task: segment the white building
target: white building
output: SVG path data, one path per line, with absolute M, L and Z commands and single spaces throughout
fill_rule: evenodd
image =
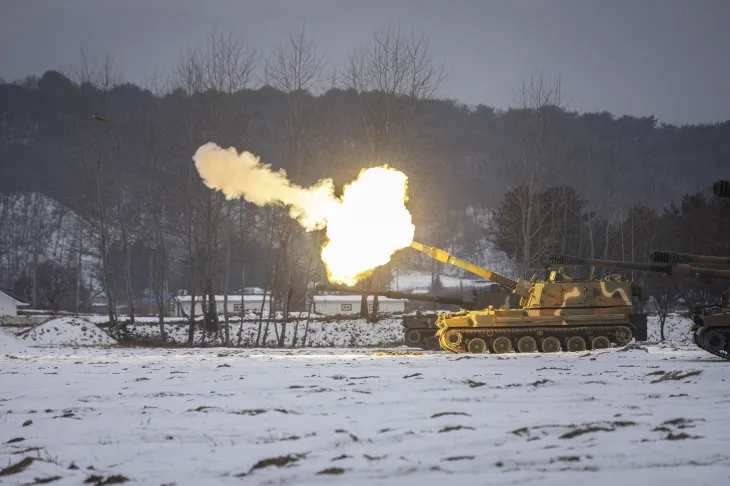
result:
M 313 312 L 318 314 L 331 316 L 338 315 L 359 314 L 361 306 L 361 301 L 362 297 L 359 295 L 315 295 L 313 298 Z M 405 312 L 406 300 L 378 297 L 378 309 L 380 313 L 401 313 Z M 368 307 L 369 311 L 373 311 L 373 296 L 368 296 Z
M 17 316 L 17 310 L 19 306 L 22 307 L 27 306 L 27 303 L 3 291 L 0 291 L 0 316 Z
M 264 313 L 269 313 L 269 297 L 262 294 L 251 294 L 247 295 L 227 295 L 227 309 L 229 314 L 239 314 L 243 311 L 247 311 L 252 310 L 257 312 L 261 311 L 263 302 L 263 309 Z M 171 297 L 170 304 L 170 316 L 177 317 L 184 317 L 190 315 L 192 301 L 190 295 L 180 295 Z M 215 295 L 217 314 L 224 314 L 224 295 Z M 203 296 L 195 295 L 195 313 L 198 317 L 203 314 L 202 304 L 203 300 Z

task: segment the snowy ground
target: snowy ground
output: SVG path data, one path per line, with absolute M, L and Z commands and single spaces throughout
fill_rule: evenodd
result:
M 729 363 L 692 348 L 673 350 L 651 346 L 644 349 L 551 355 L 469 356 L 438 352 L 394 355 L 394 351 L 329 349 L 309 350 L 155 349 L 29 348 L 26 353 L 0 357 L 0 480 L 4 484 L 36 484 L 53 477 L 55 485 L 77 485 L 96 475 L 88 484 L 100 484 L 112 477 L 129 479 L 129 484 L 406 484 L 500 484 L 613 485 L 621 484 L 720 485 L 730 480 L 729 424 Z

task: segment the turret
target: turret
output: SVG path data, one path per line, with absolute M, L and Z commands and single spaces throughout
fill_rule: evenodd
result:
M 470 263 L 464 260 L 455 257 L 443 250 L 436 248 L 430 247 L 414 241 L 409 246 L 428 255 L 435 260 L 453 265 L 469 272 L 496 283 L 509 290 L 525 298 L 529 298 L 532 285 L 531 282 L 520 280 L 514 280 L 482 267 Z
M 609 268 L 614 268 L 662 273 L 672 276 L 695 277 L 705 277 L 726 279 L 730 279 L 730 270 L 710 269 L 693 266 L 685 263 L 668 264 L 662 263 L 650 263 L 646 264 L 631 262 L 586 258 L 564 255 L 553 254 L 548 257 L 548 263 L 555 265 L 588 265 Z
M 331 285 L 319 284 L 316 288 L 321 291 L 340 292 L 348 294 L 361 295 L 371 295 L 395 299 L 401 299 L 431 302 L 448 305 L 456 305 L 463 309 L 471 309 L 475 308 L 475 302 L 462 297 L 437 295 L 435 296 L 431 295 L 415 294 L 407 292 L 391 291 L 376 291 Z

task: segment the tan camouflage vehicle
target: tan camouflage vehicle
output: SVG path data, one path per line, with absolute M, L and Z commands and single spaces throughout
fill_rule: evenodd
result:
M 622 279 L 617 275 L 610 275 L 598 280 L 573 280 L 560 269 L 552 269 L 546 281 L 530 280 L 514 280 L 456 258 L 444 251 L 414 242 L 411 246 L 439 261 L 457 266 L 499 284 L 521 296 L 519 309 L 496 309 L 491 306 L 484 309 L 439 315 L 436 323 L 439 328 L 437 335 L 442 348 L 457 353 L 506 353 L 513 350 L 521 353 L 571 351 L 608 348 L 614 345 L 625 345 L 633 339 L 646 340 L 646 315 L 633 312 L 646 298 L 640 286 Z
M 616 275 L 610 275 L 599 280 L 574 280 L 563 273 L 562 269 L 552 269 L 546 281 L 530 280 L 514 280 L 452 256 L 443 250 L 412 242 L 411 247 L 422 252 L 439 261 L 456 266 L 497 284 L 519 296 L 519 306 L 515 308 L 496 308 L 491 305 L 486 308 L 439 314 L 436 320 L 437 331 L 436 335 L 442 348 L 455 353 L 507 353 L 511 351 L 522 353 L 573 351 L 608 348 L 614 345 L 625 345 L 633 339 L 647 340 L 646 316 L 633 310 L 645 300 L 641 287 Z

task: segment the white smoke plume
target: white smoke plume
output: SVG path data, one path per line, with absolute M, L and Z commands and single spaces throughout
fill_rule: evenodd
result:
M 304 188 L 290 182 L 284 170 L 274 171 L 269 164 L 261 164 L 260 158 L 249 152 L 245 151 L 239 154 L 235 148 L 224 149 L 213 143 L 207 143 L 199 148 L 193 157 L 197 169 L 206 186 L 223 192 L 227 199 L 244 198 L 248 201 L 259 206 L 270 204 L 282 204 L 290 207 L 290 216 L 298 220 L 303 227 L 308 230 L 322 229 L 326 224 L 327 216 L 338 203 L 334 195 L 334 185 L 332 179 L 323 179 L 310 187 Z
M 389 262 L 394 252 L 410 245 L 415 231 L 410 213 L 406 207 L 407 178 L 404 173 L 387 167 L 374 167 L 362 170 L 356 180 L 345 186 L 342 199 L 334 197 L 334 185 L 332 179 L 323 179 L 307 189 L 291 183 L 283 170 L 273 171 L 270 165 L 261 164 L 258 157 L 248 152 L 239 153 L 233 148 L 223 149 L 215 144 L 209 143 L 199 147 L 193 158 L 200 175 L 208 187 L 222 191 L 228 199 L 242 197 L 255 205 L 280 204 L 290 206 L 290 216 L 296 219 L 308 231 L 326 228 L 327 241 L 320 252 L 330 281 L 352 285 L 369 274 L 376 268 Z

